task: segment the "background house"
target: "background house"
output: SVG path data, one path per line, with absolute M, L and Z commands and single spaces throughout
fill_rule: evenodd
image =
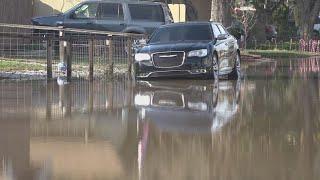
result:
M 33 13 L 33 0 L 0 0 L 0 22 L 12 23 L 21 24 L 26 24 L 30 22 L 30 18 L 32 17 Z

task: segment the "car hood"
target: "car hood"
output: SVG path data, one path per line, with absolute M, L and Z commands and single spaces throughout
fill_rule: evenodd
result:
M 178 42 L 155 44 L 149 44 L 141 48 L 138 52 L 141 53 L 152 53 L 158 52 L 177 51 L 188 51 L 200 49 L 207 49 L 211 43 L 210 41 L 193 41 L 191 42 Z
M 63 21 L 64 18 L 63 15 L 53 15 L 51 16 L 46 16 L 36 17 L 32 18 L 32 21 L 33 25 L 37 25 L 52 26 L 56 26 L 58 21 Z

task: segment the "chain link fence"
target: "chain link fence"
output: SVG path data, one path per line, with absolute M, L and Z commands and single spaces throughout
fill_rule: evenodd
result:
M 135 46 L 138 46 L 137 41 L 148 38 L 143 35 L 86 30 L 38 26 L 7 24 L 0 24 L 0 59 L 1 63 L 0 70 L 3 73 L 13 73 L 17 72 L 31 74 L 33 73 L 52 78 L 65 75 L 69 78 L 76 77 L 86 77 L 90 78 L 99 77 L 116 73 L 125 73 L 131 70 L 131 65 Z

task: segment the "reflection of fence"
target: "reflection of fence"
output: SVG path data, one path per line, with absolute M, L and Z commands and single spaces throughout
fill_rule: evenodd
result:
M 53 81 L 48 82 L 44 81 L 22 81 L 19 83 L 9 81 L 9 82 L 4 81 L 0 82 L 0 116 L 6 113 L 29 112 L 34 115 L 36 119 L 42 120 L 46 118 L 49 119 L 62 119 L 66 116 L 70 116 L 72 114 L 82 113 L 103 112 L 132 107 L 133 88 L 134 84 L 129 80 L 127 76 L 118 76 L 112 81 L 90 81 L 84 80 L 74 81 L 70 84 L 60 85 Z
M 135 40 L 143 38 L 143 35 L 138 35 L 100 31 L 47 27 L 22 25 L 0 24 L 0 60 L 9 64 L 13 62 L 22 62 L 25 66 L 26 70 L 41 70 L 46 72 L 48 78 L 52 78 L 60 70 L 65 72 L 70 79 L 73 76 L 88 76 L 91 78 L 95 75 L 99 75 L 107 73 L 112 73 L 119 68 L 129 70 L 132 59 L 132 45 Z
M 292 38 L 288 41 L 276 41 L 278 40 L 267 41 L 264 43 L 257 43 L 256 41 L 252 41 L 251 44 L 252 48 L 262 50 L 286 50 L 297 51 L 310 52 L 314 52 L 319 53 L 320 51 L 320 40 L 309 40 L 307 41 L 302 39 Z

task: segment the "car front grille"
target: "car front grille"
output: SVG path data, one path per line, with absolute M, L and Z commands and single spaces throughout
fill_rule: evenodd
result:
M 183 65 L 185 57 L 185 53 L 183 52 L 167 52 L 163 53 L 156 53 L 152 55 L 153 62 L 156 67 L 163 68 L 168 68 L 177 67 Z
M 182 94 L 169 92 L 161 91 L 157 92 L 155 92 L 152 101 L 152 105 L 156 106 L 165 107 L 184 107 L 184 98 Z

